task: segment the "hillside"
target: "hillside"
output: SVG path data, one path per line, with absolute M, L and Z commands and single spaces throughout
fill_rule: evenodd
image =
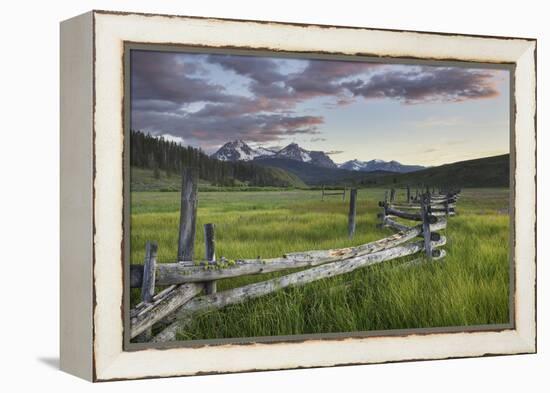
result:
M 374 179 L 388 174 L 388 172 L 377 171 L 368 173 L 335 168 L 329 168 L 289 159 L 275 158 L 262 158 L 264 159 L 254 161 L 257 165 L 261 165 L 267 167 L 276 167 L 293 174 L 299 178 L 305 183 L 309 185 L 338 185 L 351 183 L 369 179 Z
M 130 175 L 131 191 L 180 191 L 181 187 L 181 175 L 172 172 L 158 171 L 155 176 L 155 170 L 131 167 Z M 279 186 L 268 186 L 266 187 L 276 189 L 297 188 L 308 188 L 300 179 L 295 176 L 277 168 L 265 168 L 273 179 L 279 179 L 274 183 L 279 183 Z M 258 186 L 235 180 L 231 186 L 225 186 L 215 185 L 208 181 L 201 178 L 199 181 L 199 191 L 229 191 L 262 189 L 267 186 Z
M 393 174 L 380 177 L 376 179 L 375 185 L 404 184 L 450 185 L 458 187 L 509 187 L 510 183 L 510 158 L 509 154 L 503 155 L 471 160 L 452 163 L 443 165 L 405 174 Z M 372 178 L 366 177 L 357 182 L 355 179 L 356 184 L 366 185 L 370 185 Z
M 140 176 L 143 181 L 139 186 L 140 189 L 172 189 L 171 182 L 165 183 L 174 175 L 180 175 L 182 167 L 193 167 L 198 169 L 200 178 L 215 186 L 222 187 L 240 186 L 244 185 L 258 187 L 304 187 L 305 185 L 298 177 L 281 169 L 269 168 L 250 162 L 236 161 L 238 162 L 221 161 L 210 157 L 201 150 L 190 146 L 184 146 L 168 141 L 161 137 L 155 137 L 139 131 L 132 131 L 130 142 L 130 161 L 132 167 L 150 171 L 153 176 Z M 164 172 L 166 179 L 160 182 Z
M 137 131 L 132 131 L 130 155 L 132 168 L 144 170 L 132 180 L 132 190 L 166 190 L 179 189 L 179 176 L 182 167 L 198 167 L 200 179 L 214 187 L 251 187 L 300 188 L 323 185 L 330 186 L 355 185 L 359 187 L 370 187 L 405 184 L 451 185 L 459 187 L 509 187 L 509 154 L 465 161 L 433 167 L 407 173 L 398 173 L 392 170 L 377 170 L 376 165 L 398 164 L 404 166 L 395 161 L 385 162 L 376 159 L 369 162 L 354 161 L 352 170 L 321 165 L 312 158 L 313 151 L 306 151 L 293 144 L 287 146 L 288 156 L 277 154 L 271 156 L 253 157 L 248 161 L 223 161 L 210 157 L 201 150 L 188 146 L 183 146 Z M 305 155 L 310 159 L 306 162 L 296 159 Z M 370 166 L 374 171 L 362 171 Z

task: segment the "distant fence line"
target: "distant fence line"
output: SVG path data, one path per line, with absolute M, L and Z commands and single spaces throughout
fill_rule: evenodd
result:
M 321 200 L 323 201 L 326 195 L 327 196 L 341 196 L 343 201 L 345 200 L 346 194 L 346 187 L 343 188 L 343 190 L 325 190 L 325 186 L 323 185 L 322 184 L 321 191 Z
M 217 309 L 262 296 L 287 287 L 302 285 L 322 279 L 351 272 L 359 268 L 423 252 L 429 260 L 443 258 L 446 252 L 438 248 L 446 244 L 446 238 L 437 232 L 446 228 L 448 216 L 454 215 L 456 203 L 459 197 L 459 190 L 448 190 L 444 193 L 426 192 L 413 198 L 408 186 L 406 201 L 395 202 L 395 189 L 386 190 L 384 201 L 379 201 L 381 226 L 392 228 L 397 231 L 394 235 L 361 245 L 340 249 L 318 250 L 288 253 L 278 258 L 229 260 L 223 257 L 217 260 L 215 250 L 215 225 L 211 223 L 204 224 L 205 252 L 206 258 L 202 261 L 194 261 L 194 248 L 198 195 L 197 191 L 198 171 L 192 168 L 184 168 L 182 172 L 182 187 L 177 262 L 156 264 L 158 247 L 156 242 L 147 241 L 144 265 L 130 265 L 130 288 L 141 288 L 141 302 L 130 310 L 130 338 L 140 342 L 162 342 L 174 340 L 179 329 L 183 329 L 197 312 L 209 309 Z M 217 293 L 216 280 L 255 274 L 262 274 L 295 268 L 309 268 L 298 272 Z M 348 216 L 348 236 L 353 237 L 356 227 L 358 189 L 351 188 Z M 408 226 L 396 221 L 396 217 L 421 223 L 414 226 Z M 152 329 L 154 325 L 160 328 L 159 333 L 152 335 Z M 156 294 L 154 289 L 158 286 L 165 288 Z M 412 241 L 418 237 L 423 239 L 419 241 Z

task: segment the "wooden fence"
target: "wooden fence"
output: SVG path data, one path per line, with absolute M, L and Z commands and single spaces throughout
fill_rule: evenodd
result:
M 186 327 L 196 313 L 210 309 L 217 309 L 259 297 L 287 287 L 304 285 L 314 281 L 351 272 L 367 266 L 423 252 L 429 260 L 444 258 L 446 252 L 439 248 L 446 244 L 446 238 L 437 232 L 446 228 L 448 216 L 454 216 L 456 203 L 459 197 L 459 190 L 442 194 L 423 193 L 420 198 L 399 203 L 395 202 L 395 191 L 388 190 L 394 197 L 393 203 L 388 200 L 388 191 L 384 201 L 380 201 L 382 225 L 396 230 L 394 235 L 372 242 L 342 249 L 316 250 L 288 253 L 278 258 L 229 260 L 223 257 L 217 259 L 215 252 L 215 225 L 211 223 L 204 224 L 206 259 L 195 262 L 193 252 L 196 222 L 198 171 L 187 168 L 183 170 L 178 248 L 178 259 L 173 263 L 156 264 L 158 244 L 147 241 L 144 265 L 130 265 L 130 287 L 141 288 L 141 302 L 130 310 L 130 337 L 135 341 L 165 342 L 175 340 L 177 331 Z M 297 268 L 307 269 L 221 292 L 216 292 L 216 280 L 247 275 L 268 273 Z M 356 205 L 359 190 L 351 188 L 348 221 L 348 234 L 352 237 L 355 231 Z M 397 217 L 419 223 L 411 226 L 398 222 Z M 155 287 L 164 288 L 155 294 Z M 152 336 L 153 325 L 158 333 Z
M 321 200 L 324 201 L 325 196 L 341 196 L 343 201 L 345 200 L 346 194 L 346 187 L 343 188 L 343 190 L 325 190 L 325 186 L 323 185 L 322 184 L 321 191 Z

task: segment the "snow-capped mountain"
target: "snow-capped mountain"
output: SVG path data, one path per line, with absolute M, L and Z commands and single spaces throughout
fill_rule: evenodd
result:
M 370 172 L 377 171 L 382 171 L 404 173 L 420 170 L 426 168 L 418 165 L 404 165 L 396 161 L 386 161 L 378 159 L 374 159 L 369 161 L 351 160 L 338 165 L 333 162 L 329 155 L 321 151 L 313 151 L 307 150 L 301 147 L 296 143 L 292 143 L 277 151 L 259 146 L 254 148 L 250 146 L 242 140 L 237 140 L 226 143 L 211 156 L 212 157 L 222 161 L 247 161 L 258 160 L 267 158 L 293 160 L 311 164 L 316 166 L 328 168 L 337 168 L 354 171 Z
M 215 152 L 211 157 L 222 161 L 249 161 L 262 156 L 271 156 L 275 154 L 275 152 L 265 148 L 261 147 L 255 149 L 251 147 L 242 140 L 237 140 L 225 143 L 222 147 Z
M 252 149 L 258 154 L 257 157 L 263 157 L 272 156 L 276 154 L 276 151 L 273 150 L 268 148 L 261 147 L 257 147 L 257 148 Z
M 294 160 L 313 164 L 314 165 L 329 168 L 336 168 L 337 166 L 330 158 L 327 154 L 321 151 L 311 151 L 301 148 L 297 143 L 292 143 L 287 146 L 275 154 L 273 157 L 277 158 L 281 158 Z
M 292 143 L 280 150 L 276 155 L 279 158 L 284 158 L 296 160 L 304 162 L 309 162 L 312 160 L 311 156 L 308 151 L 299 147 L 299 145 L 295 143 Z
M 311 151 L 301 148 L 297 143 L 292 143 L 277 152 L 263 147 L 252 148 L 242 140 L 236 140 L 225 144 L 210 156 L 223 161 L 250 161 L 255 159 L 268 158 L 276 158 L 287 159 L 309 163 L 318 166 L 330 168 L 335 168 L 338 166 L 324 152 L 318 151 Z
M 403 173 L 413 172 L 419 170 L 426 168 L 418 165 L 404 165 L 394 160 L 390 161 L 387 161 L 376 159 L 368 161 L 362 161 L 355 159 L 343 163 L 338 166 L 339 168 L 344 169 L 355 171 L 371 172 L 374 171 L 383 171 Z

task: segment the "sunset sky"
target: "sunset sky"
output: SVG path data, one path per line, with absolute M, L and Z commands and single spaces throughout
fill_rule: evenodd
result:
M 183 144 L 200 147 L 210 154 L 226 142 L 241 139 L 253 146 L 282 147 L 294 141 L 306 149 L 328 151 L 334 161 L 340 163 L 351 159 L 368 160 L 374 159 L 395 160 L 405 164 L 433 165 L 509 153 L 509 72 L 503 70 L 368 63 L 353 61 L 315 60 L 248 56 L 142 51 L 133 50 L 131 56 L 131 128 L 167 138 Z

